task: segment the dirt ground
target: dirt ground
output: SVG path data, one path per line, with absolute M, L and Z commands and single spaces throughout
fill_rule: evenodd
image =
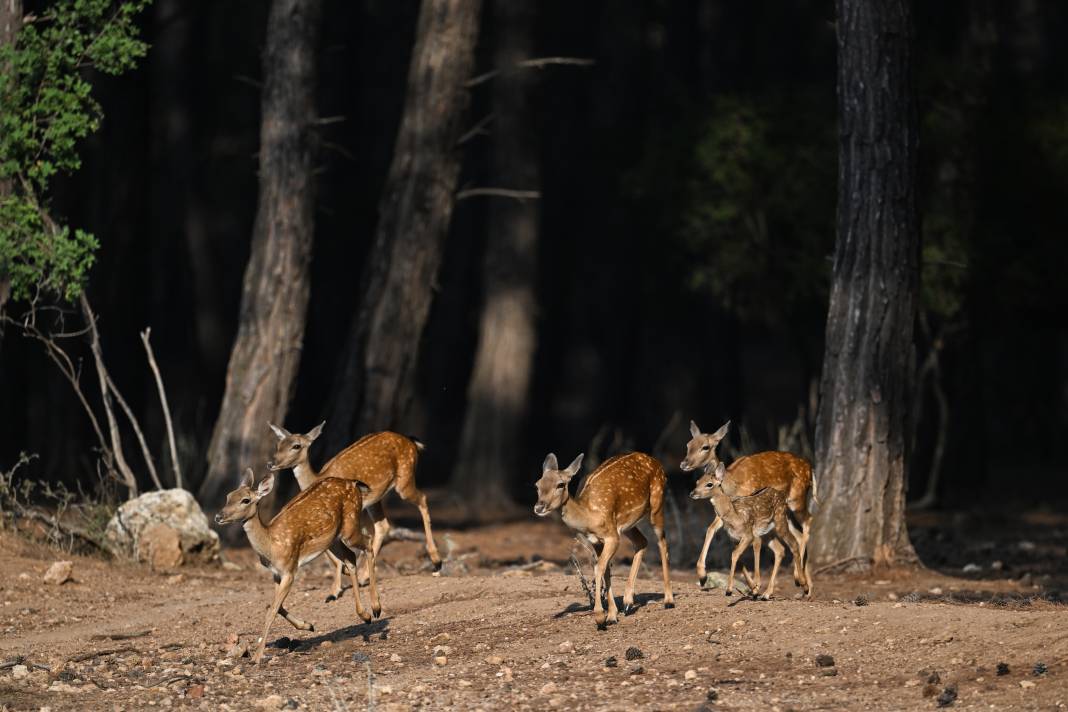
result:
M 566 564 L 573 540 L 558 521 L 529 520 L 465 530 L 437 528 L 439 545 L 450 557 L 441 575 L 428 572 L 418 543 L 396 542 L 384 548 L 380 578 L 383 618 L 366 626 L 355 617 L 351 590 L 338 602 L 324 603 L 329 584 L 325 562 L 313 562 L 301 572 L 286 605 L 294 614 L 314 622 L 315 632 L 296 631 L 280 618 L 274 622 L 264 665 L 228 656 L 230 635 L 252 644 L 259 633 L 274 584 L 247 549 L 225 550 L 224 557 L 242 569 L 187 568 L 169 574 L 92 557 L 68 557 L 10 534 L 0 536 L 0 710 L 139 710 L 171 707 L 216 710 L 277 709 L 343 710 L 476 709 L 687 710 L 936 710 L 941 700 L 961 709 L 1064 709 L 1068 704 L 1068 612 L 1056 588 L 1064 584 L 1066 519 L 1050 517 L 1027 525 L 1033 541 L 978 543 L 973 553 L 953 538 L 968 522 L 915 523 L 917 543 L 942 542 L 929 550 L 947 573 L 923 569 L 817 576 L 814 600 L 798 600 L 789 570 L 779 578 L 779 598 L 766 603 L 697 587 L 691 561 L 676 561 L 673 579 L 677 608 L 664 610 L 658 567 L 651 560 L 638 579 L 639 609 L 602 632 L 596 630 L 579 579 Z M 985 573 L 947 575 L 955 558 L 984 554 L 1002 556 L 1000 567 L 981 561 Z M 73 580 L 59 587 L 41 583 L 46 568 L 59 557 L 74 560 Z M 816 665 L 823 654 L 835 659 L 831 668 Z M 532 551 L 547 561 L 531 563 Z

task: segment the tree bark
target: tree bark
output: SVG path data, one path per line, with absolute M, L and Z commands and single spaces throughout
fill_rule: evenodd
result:
M 816 437 L 817 480 L 821 505 L 813 532 L 813 556 L 818 563 L 848 560 L 880 564 L 914 559 L 905 524 L 905 502 L 910 382 L 914 366 L 913 335 L 918 286 L 919 229 L 915 195 L 917 129 L 911 81 L 911 10 L 909 0 L 838 0 L 839 194 L 836 243 Z
M 238 331 L 229 362 L 223 399 L 208 453 L 208 473 L 199 490 L 200 501 L 211 510 L 219 506 L 225 493 L 237 485 L 244 467 L 261 467 L 274 443 L 267 430 L 267 421 L 282 422 L 291 397 L 301 352 L 309 290 L 309 262 L 314 229 L 315 183 L 313 172 L 317 41 L 320 32 L 321 0 L 274 0 L 269 13 L 264 58 L 258 205 L 249 260 L 245 271 Z
M 490 198 L 487 237 L 483 265 L 483 301 L 478 344 L 468 390 L 459 461 L 453 476 L 453 489 L 468 501 L 477 496 L 480 506 L 505 507 L 513 503 L 509 483 L 523 451 L 522 434 L 527 412 L 527 400 L 536 341 L 535 296 L 540 203 L 535 200 L 520 201 L 504 198 Z M 508 71 L 530 55 L 530 36 L 534 18 L 534 5 L 507 0 L 495 0 L 493 11 L 497 37 L 495 62 L 502 75 L 494 80 L 491 158 L 492 185 L 535 191 L 540 187 L 537 153 L 529 120 L 528 96 L 532 74 L 527 71 Z
M 343 355 L 335 395 L 327 421 L 327 451 L 336 451 L 361 433 L 395 427 L 409 405 L 419 343 L 427 319 L 452 211 L 461 160 L 456 143 L 462 131 L 469 97 L 464 84 L 472 74 L 480 5 L 479 0 L 422 0 L 408 77 L 405 103 L 390 169 L 379 205 L 379 219 L 363 281 L 362 297 Z
M 14 45 L 16 36 L 20 28 L 23 15 L 21 0 L 0 0 L 0 46 L 9 45 Z M 10 294 L 10 280 L 7 274 L 0 273 L 0 312 L 1 314 Z M 0 180 L 0 198 L 11 194 L 12 188 L 11 181 L 5 180 Z

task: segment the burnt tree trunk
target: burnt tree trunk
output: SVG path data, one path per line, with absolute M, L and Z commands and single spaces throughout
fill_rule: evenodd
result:
M 313 173 L 316 70 L 316 58 L 321 12 L 321 0 L 273 0 L 268 18 L 266 45 L 263 59 L 264 77 L 259 158 L 259 197 L 249 260 L 245 271 L 238 331 L 230 357 L 222 405 L 209 448 L 207 475 L 199 490 L 199 499 L 209 510 L 218 507 L 226 492 L 236 486 L 244 467 L 260 468 L 268 457 L 273 439 L 267 429 L 267 421 L 282 422 L 291 396 L 301 352 L 309 290 L 309 265 L 314 226 L 315 184 Z
M 21 0 L 0 0 L 0 46 L 13 45 L 23 17 Z M 0 312 L 2 312 L 10 293 L 10 280 L 7 274 L 0 273 Z M 10 195 L 12 188 L 11 182 L 7 180 L 0 180 L 0 198 Z M 3 72 L 7 68 L 0 67 Z
M 379 206 L 379 220 L 363 280 L 362 296 L 345 349 L 327 425 L 327 451 L 334 452 L 360 433 L 396 427 L 410 400 L 419 342 L 427 319 L 453 207 L 461 159 L 456 143 L 462 131 L 468 102 L 466 82 L 472 74 L 480 4 L 479 0 L 422 0 L 407 82 L 405 103 L 391 164 Z
M 816 437 L 818 491 L 821 502 L 813 530 L 814 560 L 825 562 L 845 560 L 881 564 L 915 558 L 904 524 L 910 383 L 914 365 L 913 334 L 918 288 L 919 230 L 915 194 L 917 128 L 911 82 L 911 10 L 909 0 L 838 0 L 839 191 L 836 241 Z
M 464 497 L 478 496 L 481 508 L 491 510 L 513 503 L 508 484 L 523 451 L 522 435 L 536 341 L 535 296 L 540 205 L 535 201 L 491 198 L 488 215 L 488 231 L 483 264 L 483 302 L 476 355 L 468 390 L 459 461 L 453 477 L 454 489 Z M 494 81 L 491 162 L 492 185 L 534 191 L 539 190 L 539 167 L 529 119 L 528 97 L 532 73 L 514 70 L 518 62 L 530 57 L 530 36 L 534 18 L 534 5 L 506 0 L 496 0 L 493 8 L 497 37 L 495 63 L 502 74 Z

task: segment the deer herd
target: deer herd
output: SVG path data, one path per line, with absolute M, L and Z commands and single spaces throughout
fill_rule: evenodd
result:
M 278 585 L 252 660 L 261 662 L 271 624 L 279 614 L 298 630 L 314 630 L 313 625 L 291 615 L 283 605 L 299 568 L 325 553 L 335 569 L 329 601 L 341 597 L 343 576 L 349 576 L 357 615 L 366 623 L 382 614 L 376 581 L 376 558 L 391 528 L 381 501 L 391 490 L 418 509 L 423 522 L 427 555 L 436 570 L 443 562 L 434 542 L 426 495 L 416 487 L 415 469 L 423 443 L 393 432 L 370 433 L 340 452 L 316 472 L 309 460 L 309 449 L 322 432 L 323 423 L 303 435 L 269 424 L 278 441 L 264 477 L 257 483 L 250 467 L 214 519 L 219 524 L 241 523 L 251 545 Z M 812 518 L 809 499 L 818 503 L 810 462 L 790 453 L 774 451 L 739 457 L 728 468 L 717 457 L 717 447 L 727 434 L 730 422 L 712 433 L 703 433 L 692 420 L 686 455 L 679 466 L 683 472 L 701 471 L 690 497 L 710 500 L 716 517 L 708 527 L 697 566 L 699 583 L 705 582 L 705 562 L 714 535 L 722 527 L 735 542 L 725 593 L 732 596 L 738 560 L 750 545 L 753 551 L 754 573 L 742 572 L 754 597 L 761 587 L 760 553 L 766 536 L 774 558 L 770 579 L 760 598 L 770 600 L 786 548 L 791 552 L 795 583 L 810 597 L 812 585 L 806 558 Z M 597 555 L 594 571 L 593 613 L 599 630 L 619 619 L 612 585 L 611 564 L 623 535 L 630 541 L 634 551 L 622 600 L 625 615 L 632 611 L 636 578 L 648 541 L 637 525 L 645 519 L 656 536 L 662 570 L 664 608 L 674 608 L 668 547 L 664 526 L 664 502 L 667 478 L 663 465 L 648 454 L 635 452 L 609 458 L 585 477 L 572 497 L 570 482 L 582 469 L 583 453 L 562 469 L 555 454 L 546 455 L 538 481 L 534 513 L 542 518 L 558 511 L 564 523 L 592 545 Z M 259 516 L 259 502 L 274 489 L 276 472 L 291 469 L 301 491 L 265 525 Z M 359 587 L 366 586 L 371 610 L 364 608 Z

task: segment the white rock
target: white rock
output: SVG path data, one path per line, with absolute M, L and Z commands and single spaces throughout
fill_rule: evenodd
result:
M 696 670 L 691 669 L 684 672 L 684 678 L 687 680 L 695 680 L 698 676 Z
M 28 666 L 19 664 L 21 665 L 15 665 L 12 669 L 12 674 L 15 679 L 21 679 L 27 677 L 29 674 Z
M 60 585 L 71 579 L 73 567 L 73 562 L 69 561 L 56 561 L 50 567 L 45 574 L 43 579 L 45 583 L 55 585 Z
M 139 552 L 139 545 L 142 535 L 150 526 L 162 524 L 177 532 L 183 561 L 187 563 L 204 563 L 217 560 L 219 552 L 219 537 L 211 528 L 207 518 L 190 492 L 182 489 L 171 489 L 146 493 L 121 505 L 108 524 L 105 533 L 106 544 L 115 556 L 135 558 Z

